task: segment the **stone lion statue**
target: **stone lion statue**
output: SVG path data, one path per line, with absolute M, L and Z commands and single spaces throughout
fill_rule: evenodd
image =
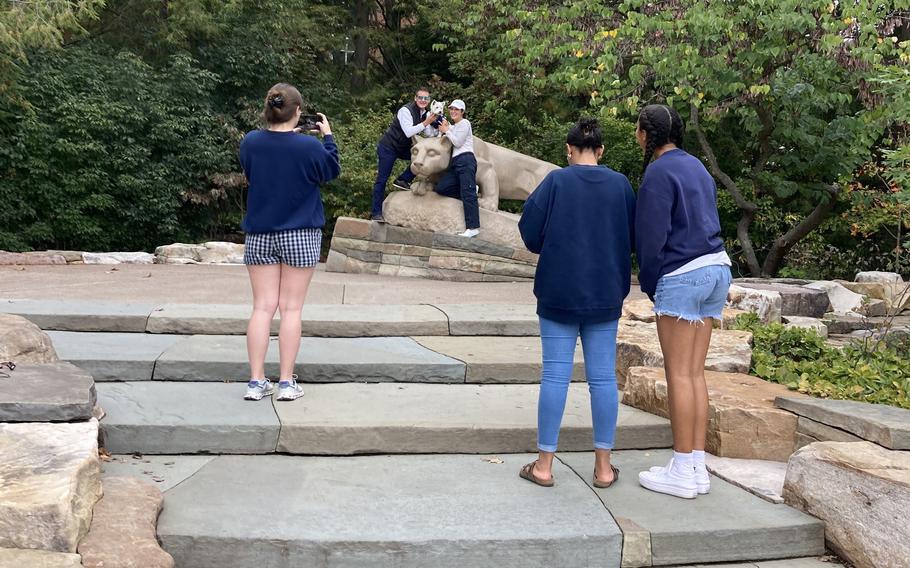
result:
M 476 182 L 480 189 L 478 204 L 481 208 L 492 211 L 498 211 L 499 198 L 525 200 L 550 171 L 557 170 L 558 166 L 482 140 L 474 136 L 473 143 L 477 166 Z M 411 185 L 411 191 L 417 195 L 422 195 L 433 189 L 435 183 L 449 166 L 453 146 L 447 137 L 434 137 L 430 138 L 414 137 L 412 143 L 411 171 L 418 177 Z

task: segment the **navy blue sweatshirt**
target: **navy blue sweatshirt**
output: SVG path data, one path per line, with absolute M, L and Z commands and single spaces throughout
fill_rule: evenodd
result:
M 641 290 L 653 300 L 657 282 L 662 276 L 703 255 L 719 252 L 724 249 L 716 201 L 717 188 L 714 181 L 700 160 L 680 149 L 672 149 L 647 166 L 638 195 L 636 218 L 636 253 L 639 266 L 639 279 Z
M 544 318 L 564 323 L 594 323 L 614 320 L 620 318 L 622 304 L 630 289 L 632 242 L 634 233 L 635 197 L 630 183 L 624 175 L 602 166 L 573 165 L 550 173 L 533 192 L 525 205 L 519 226 L 522 238 L 529 251 L 540 254 L 535 278 L 534 293 L 538 300 L 537 313 Z
M 242 223 L 242 229 L 248 233 L 261 233 L 304 228 L 320 228 L 326 223 L 319 185 L 335 178 L 341 173 L 337 147 L 331 134 L 325 137 L 322 143 L 314 136 L 289 132 L 280 132 L 265 130 L 257 130 L 248 133 L 240 144 L 240 163 L 249 182 L 246 215 Z

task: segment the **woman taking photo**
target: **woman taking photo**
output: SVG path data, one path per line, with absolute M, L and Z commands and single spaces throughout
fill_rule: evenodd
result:
M 630 182 L 625 176 L 597 163 L 604 152 L 600 128 L 596 120 L 583 118 L 569 131 L 566 141 L 568 167 L 551 172 L 534 191 L 526 202 L 519 226 L 522 238 L 528 249 L 539 254 L 534 286 L 540 325 L 543 361 L 538 410 L 538 459 L 521 468 L 520 477 L 542 486 L 553 486 L 552 465 L 573 368 L 577 337 L 581 337 L 592 411 L 595 459 L 593 484 L 600 488 L 610 487 L 617 479 L 619 472 L 611 463 L 618 408 L 618 397 L 615 368 L 617 326 L 623 302 L 629 291 L 635 199 Z
M 674 452 L 669 464 L 639 474 L 640 484 L 647 489 L 684 498 L 692 498 L 710 491 L 710 482 L 705 465 L 704 449 L 708 419 L 708 396 L 704 373 L 704 367 L 711 337 L 713 320 L 721 317 L 731 280 L 730 261 L 724 249 L 716 203 L 716 184 L 699 159 L 682 150 L 684 126 L 676 111 L 664 105 L 648 105 L 640 114 L 635 135 L 644 152 L 644 174 L 637 202 L 636 249 L 641 290 L 653 300 L 667 383 Z
M 337 177 L 340 172 L 338 153 L 328 120 L 322 113 L 316 125 L 324 138 L 321 144 L 317 138 L 299 133 L 296 127 L 301 116 L 302 98 L 298 90 L 290 85 L 281 83 L 272 87 L 267 94 L 263 116 L 268 128 L 249 132 L 240 145 L 240 161 L 249 185 L 246 215 L 241 225 L 246 234 L 244 262 L 247 266 L 253 293 L 253 310 L 247 329 L 247 345 L 251 376 L 245 396 L 246 400 L 259 400 L 273 393 L 273 384 L 265 376 L 264 364 L 269 342 L 270 326 L 276 310 L 280 310 L 279 350 L 280 354 L 279 400 L 293 400 L 303 395 L 303 390 L 297 383 L 294 369 L 301 338 L 301 310 L 320 254 L 322 231 L 325 221 L 319 185 Z

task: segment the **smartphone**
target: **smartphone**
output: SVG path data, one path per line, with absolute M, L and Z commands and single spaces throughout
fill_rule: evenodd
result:
M 320 116 L 315 114 L 303 114 L 300 118 L 299 124 L 298 125 L 302 130 L 307 131 L 319 130 L 318 124 L 322 120 Z

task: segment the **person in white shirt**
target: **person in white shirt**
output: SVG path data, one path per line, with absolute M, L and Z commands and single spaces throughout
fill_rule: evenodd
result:
M 377 145 L 377 155 L 378 159 L 377 176 L 373 187 L 371 219 L 382 222 L 382 205 L 385 198 L 385 187 L 396 160 L 401 159 L 409 162 L 411 157 L 411 137 L 421 133 L 427 136 L 438 136 L 438 131 L 432 125 L 438 116 L 426 110 L 432 99 L 427 88 L 421 87 L 416 92 L 414 101 L 401 107 Z M 395 187 L 404 190 L 410 189 L 410 183 L 415 176 L 407 167 L 402 174 L 392 183 Z
M 438 194 L 459 199 L 463 202 L 466 230 L 458 235 L 465 237 L 474 237 L 478 235 L 480 224 L 476 182 L 477 162 L 474 154 L 472 129 L 470 121 L 464 117 L 466 107 L 462 99 L 455 99 L 448 107 L 451 123 L 445 120 L 439 125 L 439 131 L 452 142 L 453 148 L 451 161 L 447 170 L 435 186 L 435 190 Z

